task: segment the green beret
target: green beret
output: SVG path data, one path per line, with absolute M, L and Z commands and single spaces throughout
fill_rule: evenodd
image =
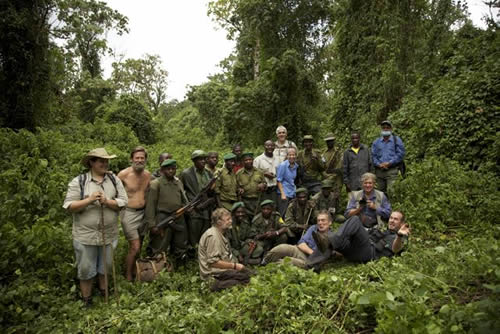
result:
M 302 187 L 300 189 L 299 187 L 296 191 L 296 195 L 297 194 L 305 192 L 307 195 L 308 191 L 306 188 Z
M 162 162 L 161 167 L 177 166 L 176 165 L 176 160 L 172 159 L 167 159 Z
M 328 188 L 333 188 L 333 184 L 331 180 L 323 180 L 321 184 L 321 188 L 323 189 Z
M 303 137 L 303 141 L 308 140 L 314 141 L 314 139 L 312 135 L 306 135 Z
M 238 202 L 234 203 L 231 209 L 231 212 L 233 212 L 237 209 L 241 207 L 245 207 L 244 203 L 240 201 L 241 202 Z
M 232 153 L 226 153 L 223 157 L 224 160 L 227 160 L 236 159 L 236 155 Z
M 324 139 L 324 141 L 328 141 L 335 140 L 335 138 L 333 134 L 334 133 L 328 133 Z
M 253 152 L 243 152 L 245 153 L 241 154 L 241 157 L 244 158 L 245 156 L 249 156 L 253 158 L 254 156 Z
M 207 156 L 206 152 L 202 150 L 196 150 L 192 152 L 191 156 L 191 160 L 193 160 L 197 158 L 206 158 Z
M 266 205 L 270 205 L 274 206 L 274 202 L 271 200 L 268 199 L 263 201 L 260 203 L 261 208 L 262 207 Z

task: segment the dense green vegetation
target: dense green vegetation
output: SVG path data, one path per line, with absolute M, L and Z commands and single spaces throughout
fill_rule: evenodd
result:
M 107 50 L 105 32 L 127 33 L 127 18 L 96 0 L 59 0 L 29 1 L 7 0 L 0 5 L 0 124 L 2 167 L 0 179 L 0 326 L 5 333 L 28 332 L 213 332 L 244 333 L 267 332 L 300 333 L 360 332 L 497 333 L 500 325 L 496 312 L 500 307 L 499 209 L 500 205 L 500 137 L 498 133 L 500 77 L 498 17 L 489 17 L 486 30 L 472 26 L 463 3 L 449 0 L 375 1 L 347 0 L 330 1 L 312 0 L 275 1 L 263 0 L 221 0 L 210 2 L 209 13 L 236 42 L 237 48 L 221 65 L 224 71 L 200 85 L 191 87 L 185 101 L 165 101 L 167 71 L 156 54 L 113 64 L 112 78 L 103 78 L 100 59 Z M 69 180 L 83 170 L 80 160 L 89 149 L 104 146 L 119 157 L 110 164 L 115 173 L 128 165 L 128 151 L 139 143 L 146 146 L 150 155 L 149 170 L 156 170 L 156 156 L 165 150 L 175 155 L 180 169 L 190 166 L 189 154 L 196 148 L 226 152 L 235 141 L 260 152 L 262 142 L 272 136 L 278 123 L 285 124 L 296 143 L 304 133 L 312 133 L 318 140 L 333 130 L 340 145 L 347 146 L 350 129 L 360 129 L 363 143 L 369 144 L 378 134 L 377 122 L 389 117 L 407 147 L 408 177 L 396 183 L 392 205 L 406 212 L 413 231 L 408 250 L 400 257 L 362 265 L 334 262 L 319 274 L 287 266 L 270 265 L 260 269 L 247 287 L 211 294 L 199 277 L 196 262 L 191 261 L 173 273 L 163 273 L 153 284 L 130 284 L 121 276 L 127 242 L 121 237 L 116 255 L 119 297 L 107 305 L 97 296 L 95 307 L 87 311 L 77 297 L 71 238 L 71 219 L 61 206 Z M 498 9 L 499 0 L 489 4 Z

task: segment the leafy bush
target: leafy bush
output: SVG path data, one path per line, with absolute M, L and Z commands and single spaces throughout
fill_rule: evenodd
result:
M 409 222 L 414 224 L 414 228 L 428 233 L 441 232 L 461 226 L 482 229 L 485 223 L 497 221 L 500 211 L 500 194 L 497 189 L 499 178 L 492 173 L 468 170 L 456 162 L 445 158 L 432 157 L 421 162 L 412 164 L 408 167 L 408 177 L 395 184 L 391 201 L 395 207 L 402 209 L 406 214 Z
M 119 99 L 112 103 L 109 108 L 104 117 L 107 122 L 114 123 L 120 122 L 132 129 L 141 142 L 147 144 L 153 144 L 156 140 L 156 133 L 151 112 L 146 106 L 141 98 L 133 95 L 122 95 Z
M 174 273 L 161 273 L 159 279 L 150 284 L 130 284 L 119 275 L 119 300 L 111 296 L 109 305 L 104 304 L 101 297 L 94 298 L 96 303 L 91 310 L 82 310 L 82 303 L 75 299 L 67 284 L 61 285 L 22 273 L 14 284 L 2 288 L 0 298 L 2 320 L 8 332 L 19 331 L 49 333 L 57 332 L 110 333 L 164 332 L 175 333 L 190 332 L 211 333 L 215 332 L 242 333 L 268 332 L 307 333 L 376 331 L 381 333 L 434 332 L 493 332 L 500 324 L 495 314 L 500 304 L 500 264 L 498 256 L 498 229 L 485 232 L 480 238 L 469 234 L 462 240 L 420 240 L 414 237 L 409 248 L 401 257 L 381 260 L 363 265 L 357 265 L 340 262 L 330 264 L 319 274 L 286 265 L 273 264 L 259 268 L 248 286 L 235 288 L 217 293 L 209 293 L 206 284 L 199 279 L 197 263 L 193 261 Z

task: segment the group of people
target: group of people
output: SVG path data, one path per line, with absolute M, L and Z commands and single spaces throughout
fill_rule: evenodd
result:
M 190 257 L 198 257 L 201 278 L 210 280 L 214 290 L 248 282 L 250 273 L 246 266 L 279 261 L 288 256 L 299 267 L 317 269 L 330 258 L 341 254 L 348 260 L 364 262 L 383 256 L 391 256 L 401 251 L 405 238 L 410 233 L 402 212 L 391 212 L 391 206 L 385 193 L 398 176 L 398 166 L 404 157 L 405 151 L 401 139 L 391 133 L 392 124 L 384 120 L 380 137 L 373 143 L 371 150 L 361 143 L 358 131 L 351 134 L 352 145 L 344 152 L 335 146 L 335 137 L 329 133 L 325 139 L 327 149 L 323 152 L 314 149 L 314 138 L 308 134 L 302 138 L 303 150 L 299 151 L 295 143 L 287 139 L 287 129 L 280 125 L 276 130 L 277 141 L 267 140 L 264 144 L 264 152 L 254 158 L 254 153 L 242 151 L 241 145 L 234 145 L 232 152 L 223 155 L 224 165 L 218 169 L 219 153 L 196 150 L 191 154 L 192 166 L 177 174 L 177 163 L 169 153 L 159 155 L 159 169 L 152 173 L 146 170 L 147 152 L 144 147 L 136 147 L 130 154 L 131 166 L 115 175 L 108 171 L 109 159 L 115 158 L 102 147 L 91 151 L 81 160 L 89 171 L 74 178 L 69 184 L 63 207 L 73 214 L 73 239 L 82 299 L 88 305 L 91 301 L 93 280 L 96 275 L 99 289 L 105 289 L 104 271 L 111 266 L 113 252 L 118 240 L 118 216 L 129 245 L 126 260 L 126 278 L 133 281 L 135 264 L 146 234 L 149 241 L 146 248 L 148 255 L 165 252 L 179 263 Z M 341 211 L 339 196 L 344 183 L 350 197 L 346 212 Z M 329 229 L 333 221 L 343 223 L 335 234 Z M 388 230 L 382 230 L 388 220 Z

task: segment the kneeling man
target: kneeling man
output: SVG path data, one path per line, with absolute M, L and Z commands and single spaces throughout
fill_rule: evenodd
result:
M 307 258 L 317 250 L 317 246 L 315 241 L 312 236 L 314 232 L 326 236 L 330 228 L 332 222 L 328 211 L 324 210 L 317 215 L 317 223 L 309 228 L 302 238 L 298 241 L 297 245 L 282 244 L 275 247 L 268 252 L 263 261 L 262 264 L 267 264 L 267 263 L 280 261 L 285 257 L 290 257 L 292 264 L 305 269 L 307 268 L 306 264 Z
M 250 275 L 243 264 L 238 263 L 237 259 L 233 257 L 228 239 L 225 236 L 225 232 L 232 228 L 232 221 L 231 214 L 226 208 L 218 208 L 212 214 L 212 227 L 207 230 L 202 236 L 199 243 L 198 254 L 200 275 L 203 280 L 215 280 L 211 286 L 211 291 L 217 291 L 234 286 L 234 285 L 245 284 L 250 281 Z

